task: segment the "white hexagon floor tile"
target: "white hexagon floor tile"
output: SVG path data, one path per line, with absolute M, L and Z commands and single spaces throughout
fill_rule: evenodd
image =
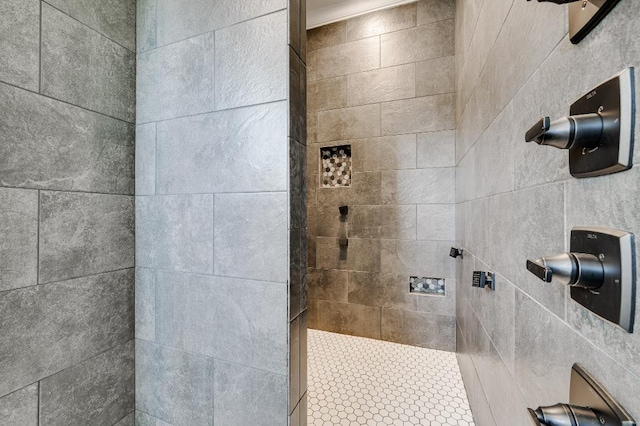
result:
M 393 425 L 474 426 L 471 412 L 456 357 L 453 353 L 309 329 L 308 334 L 308 426 L 363 425 Z

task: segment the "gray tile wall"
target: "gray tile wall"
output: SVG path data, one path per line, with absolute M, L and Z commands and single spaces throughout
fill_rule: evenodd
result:
M 304 0 L 219 1 L 139 0 L 137 4 L 138 41 L 136 172 L 136 423 L 142 425 L 306 425 L 306 412 L 299 407 L 306 396 L 306 257 L 305 171 L 306 153 L 306 9 Z
M 640 42 L 636 36 L 640 15 L 633 2 L 620 2 L 608 17 L 578 45 L 571 45 L 567 33 L 566 6 L 508 0 L 456 1 L 456 105 L 457 239 L 465 248 L 465 257 L 458 265 L 457 311 L 459 359 L 477 425 L 528 424 L 525 408 L 568 401 L 570 369 L 574 362 L 582 363 L 636 418 L 640 418 L 640 333 L 629 334 L 605 322 L 572 301 L 567 289 L 556 283 L 545 285 L 525 270 L 526 259 L 569 249 L 568 234 L 575 225 L 596 225 L 640 233 L 638 166 L 627 172 L 606 177 L 577 180 L 570 177 L 566 154 L 524 143 L 524 133 L 540 115 L 566 116 L 571 103 L 597 84 L 628 66 L 640 67 Z M 470 288 L 472 269 L 485 269 L 497 272 L 497 290 L 493 293 Z
M 309 234 L 309 325 L 314 328 L 446 350 L 455 350 L 455 262 L 447 256 L 455 236 L 454 28 L 454 3 L 447 0 L 423 0 L 416 2 L 309 30 L 309 72 L 307 183 Z M 344 144 L 352 145 L 353 176 L 351 188 L 320 188 L 320 147 Z M 409 277 L 413 275 L 447 278 L 446 297 L 409 294 Z M 341 205 L 350 205 L 349 218 L 342 222 L 337 208 Z M 339 249 L 339 239 L 347 231 L 349 238 L 349 248 Z
M 0 414 L 0 424 L 13 426 L 90 424 L 97 425 L 131 424 L 134 407 L 134 183 L 135 1 L 3 0 L 0 15 L 0 214 Z

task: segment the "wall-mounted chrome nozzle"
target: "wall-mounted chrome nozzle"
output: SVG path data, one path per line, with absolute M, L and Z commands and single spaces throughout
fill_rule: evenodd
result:
M 604 127 L 604 122 L 602 117 L 597 113 L 565 117 L 552 122 L 549 117 L 544 117 L 529 130 L 526 134 L 526 142 L 535 142 L 540 145 L 547 145 L 562 149 L 584 148 L 591 149 L 596 148 L 601 144 Z

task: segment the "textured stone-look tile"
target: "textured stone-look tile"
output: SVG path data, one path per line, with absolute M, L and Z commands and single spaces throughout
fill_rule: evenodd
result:
M 348 272 L 339 270 L 308 268 L 308 280 L 309 298 L 328 300 L 347 303 L 348 299 Z
M 383 170 L 389 170 L 412 169 L 416 168 L 416 135 L 401 135 L 399 136 L 389 136 L 354 140 L 344 142 L 351 145 L 352 149 L 352 162 L 353 170 L 357 172 L 363 172 Z
M 380 270 L 386 272 L 418 276 L 451 277 L 455 277 L 455 260 L 448 257 L 450 245 L 450 241 L 416 241 L 382 240 L 381 245 L 381 252 L 380 256 L 381 262 Z
M 455 166 L 455 131 L 449 130 L 447 131 L 421 133 L 417 135 L 417 168 L 440 167 L 450 167 Z
M 156 158 L 157 154 L 156 149 L 156 123 L 150 123 L 136 126 L 135 161 L 135 171 L 136 175 L 135 184 L 135 195 L 153 195 L 156 191 Z
M 169 426 L 169 423 L 164 422 L 161 420 L 140 411 L 135 411 L 135 426 Z
M 9 86 L 0 83 L 0 103 L 3 107 L 0 116 L 0 132 L 3 136 L 3 142 L 0 146 L 0 181 L 3 185 L 42 189 L 72 190 L 96 192 L 133 194 L 134 186 L 134 129 L 132 125 Z M 29 167 L 30 163 L 37 166 Z
M 287 7 L 287 0 L 263 0 L 248 2 L 239 2 L 232 0 L 225 0 L 213 2 L 200 0 L 158 0 L 158 44 L 163 45 L 185 39 L 267 14 Z
M 203 35 L 139 54 L 137 64 L 136 106 L 138 123 L 167 119 L 214 111 L 214 70 L 215 66 L 214 47 L 214 33 L 208 33 Z
M 301 299 L 302 283 L 303 273 L 306 277 L 306 272 L 302 266 L 302 260 L 307 257 L 306 248 L 306 237 L 302 237 L 303 231 L 299 229 L 289 229 L 289 271 L 288 288 L 289 310 L 289 321 L 291 321 L 299 315 L 301 311 Z M 303 253 L 303 240 L 305 247 Z
M 310 82 L 308 86 L 308 93 L 307 97 L 308 101 L 308 112 L 313 113 L 318 111 L 342 108 L 347 106 L 347 77 L 343 76 Z
M 318 314 L 316 323 L 314 328 L 344 334 L 380 339 L 380 327 L 381 309 L 377 307 L 318 300 L 317 305 Z
M 380 67 L 380 38 L 378 36 L 351 42 L 344 44 L 321 49 L 316 52 L 315 74 L 318 79 L 323 79 L 343 75 L 376 69 Z
M 445 296 L 424 294 L 415 294 L 414 297 L 416 301 L 416 310 L 422 312 L 433 314 L 448 316 L 454 316 L 456 312 L 456 280 L 451 278 L 446 278 L 446 291 Z M 405 276 L 405 285 L 408 280 Z
M 308 310 L 304 310 L 300 316 L 300 339 L 299 343 L 300 347 L 300 371 L 299 378 L 300 400 L 301 407 L 306 413 L 305 401 L 306 403 L 306 395 L 308 387 L 308 359 L 309 355 L 308 346 Z
M 288 245 L 287 220 L 287 193 L 255 193 L 253 194 L 217 194 L 215 200 L 215 233 L 214 268 L 216 275 L 262 280 L 276 282 L 286 282 L 288 277 L 288 268 L 287 249 Z
M 360 238 L 416 240 L 416 206 L 354 206 L 349 213 L 349 237 Z
M 179 195 L 175 196 L 136 197 L 136 265 L 142 267 L 164 269 L 179 271 L 209 274 L 213 273 L 213 195 Z
M 318 237 L 316 240 L 316 268 L 337 269 L 363 271 L 380 271 L 380 240 L 368 239 L 350 238 L 348 247 L 340 247 L 338 238 L 332 238 Z
M 136 343 L 136 375 L 135 379 L 136 397 L 136 409 L 174 425 L 185 424 L 213 425 L 214 395 L 214 363 L 212 359 L 167 348 L 139 339 Z
M 453 129 L 454 125 L 453 120 L 453 94 L 444 94 L 412 99 L 389 102 L 383 103 L 381 109 L 381 135 L 387 135 L 427 132 Z
M 135 421 L 135 412 L 132 412 L 123 418 L 117 423 L 113 426 L 136 426 Z
M 450 56 L 418 62 L 415 65 L 416 87 L 416 96 L 427 96 L 436 94 L 449 93 L 454 91 L 455 66 L 454 56 Z
M 0 234 L 2 238 L 0 242 L 0 286 L 1 291 L 30 286 L 37 284 L 38 234 L 38 198 L 37 191 L 12 189 L 4 189 L 0 190 Z
M 136 52 L 139 53 L 149 50 L 154 49 L 157 45 L 157 0 L 136 0 L 136 39 L 137 47 Z
M 67 425 L 76 424 L 113 425 L 134 409 L 134 342 L 133 340 L 45 379 L 40 382 L 39 420 L 41 425 Z
M 39 87 L 40 10 L 40 2 L 36 0 L 8 0 L 3 2 L 0 8 L 0 61 L 3 65 L 0 70 L 0 80 L 32 91 L 38 91 Z
M 48 3 L 89 27 L 131 51 L 135 51 L 136 47 L 136 2 L 132 0 L 118 0 L 106 2 L 98 0 L 49 0 Z
M 350 41 L 392 32 L 416 26 L 417 16 L 417 9 L 416 4 L 408 4 L 367 14 L 362 16 L 347 20 L 347 39 Z
M 353 173 L 352 178 L 352 186 L 340 188 L 317 188 L 317 201 L 318 205 L 332 206 L 351 205 L 375 205 L 380 204 L 381 180 L 381 172 L 366 172 L 362 173 Z
M 269 426 L 279 424 L 286 424 L 288 415 L 287 404 L 287 376 L 257 370 L 243 366 L 219 361 L 215 362 L 215 400 L 214 425 L 219 426 L 252 425 L 261 426 Z
M 155 341 L 156 320 L 156 272 L 150 269 L 141 268 L 137 268 L 135 274 L 135 338 L 151 341 Z
M 7 426 L 38 426 L 38 384 L 35 383 L 5 396 L 0 399 L 0 424 Z
M 215 54 L 216 73 L 215 96 L 217 109 L 223 109 L 287 99 L 288 64 L 287 31 L 288 23 L 286 10 L 216 31 Z
M 299 142 L 305 146 L 307 142 L 307 126 L 306 122 L 307 114 L 307 79 L 306 66 L 291 47 L 289 49 L 289 95 L 288 99 L 289 107 L 289 137 Z
M 0 296 L 0 307 L 4 313 L 0 318 L 0 375 L 4 378 L 0 383 L 0 395 L 4 395 L 80 362 L 133 338 L 133 305 L 134 277 L 133 270 L 126 270 L 62 282 L 4 292 Z
M 414 64 L 408 64 L 395 67 L 384 68 L 355 74 L 350 74 L 347 81 L 348 105 L 350 106 L 397 100 L 401 99 L 412 98 L 416 96 L 416 69 Z
M 159 194 L 268 191 L 284 191 L 287 187 L 287 165 L 281 161 L 287 154 L 287 139 L 286 135 L 287 117 L 286 102 L 280 102 L 170 120 L 158 123 L 157 162 L 157 176 L 156 189 Z
M 42 34 L 41 71 L 42 93 L 57 99 L 130 122 L 135 120 L 135 54 L 68 16 L 44 3 L 42 7 Z
M 318 27 L 307 31 L 307 47 L 309 51 L 314 51 L 320 49 L 345 43 L 347 39 L 347 20 L 338 22 Z
M 397 309 L 416 310 L 416 300 L 415 296 L 409 293 L 409 281 L 407 276 L 393 273 L 357 272 L 349 272 L 349 285 L 348 302 L 352 304 L 384 307 Z
M 419 27 L 382 35 L 380 40 L 381 44 L 381 66 L 386 67 L 441 57 L 454 55 L 454 24 L 453 19 Z
M 418 312 L 414 312 L 403 310 L 383 308 L 381 318 L 381 337 L 383 340 L 440 350 L 451 351 L 455 351 L 456 330 L 455 332 L 456 320 L 454 316 L 450 316 L 436 315 Z
M 455 204 L 433 204 L 429 205 L 417 205 L 417 238 L 420 240 L 446 240 L 450 241 L 455 240 Z
M 417 25 L 425 25 L 430 23 L 453 19 L 455 16 L 455 2 L 450 0 L 422 0 L 417 3 Z
M 289 211 L 290 225 L 292 229 L 303 229 L 307 227 L 306 219 L 307 217 L 307 203 L 306 199 L 307 195 L 307 180 L 306 147 L 294 140 L 290 138 L 289 143 Z
M 287 374 L 287 289 L 284 284 L 169 272 L 157 272 L 156 293 L 156 342 L 192 353 L 251 366 L 282 374 Z
M 382 204 L 420 204 L 443 203 L 453 203 L 455 200 L 455 168 L 435 168 L 433 169 L 425 169 L 390 171 L 382 172 L 381 194 Z
M 380 104 L 376 104 L 326 111 L 322 111 L 318 113 L 318 132 L 317 137 L 318 141 L 333 141 L 380 136 Z
M 40 269 L 39 282 L 44 283 L 87 275 L 133 267 L 134 263 L 134 197 L 113 195 L 54 192 L 41 192 L 40 207 L 39 257 Z

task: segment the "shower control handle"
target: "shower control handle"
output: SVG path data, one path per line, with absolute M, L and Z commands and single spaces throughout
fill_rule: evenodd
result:
M 532 419 L 537 425 L 556 426 L 602 426 L 601 417 L 592 408 L 566 404 L 556 404 L 556 405 L 545 407 L 540 407 L 535 410 L 529 409 Z
M 558 255 L 543 257 L 535 261 L 527 260 L 527 269 L 543 281 L 550 282 L 554 279 L 560 283 L 571 286 L 594 290 L 599 288 L 603 285 L 605 276 L 604 271 L 604 267 L 599 258 L 592 254 L 580 253 L 563 253 Z
M 604 122 L 602 116 L 597 113 L 591 113 L 564 117 L 553 121 L 548 117 L 544 117 L 528 130 L 525 136 L 526 142 L 535 142 L 540 145 L 552 146 L 559 149 L 566 149 L 581 148 L 592 149 L 597 148 L 600 144 L 602 139 L 604 128 Z

